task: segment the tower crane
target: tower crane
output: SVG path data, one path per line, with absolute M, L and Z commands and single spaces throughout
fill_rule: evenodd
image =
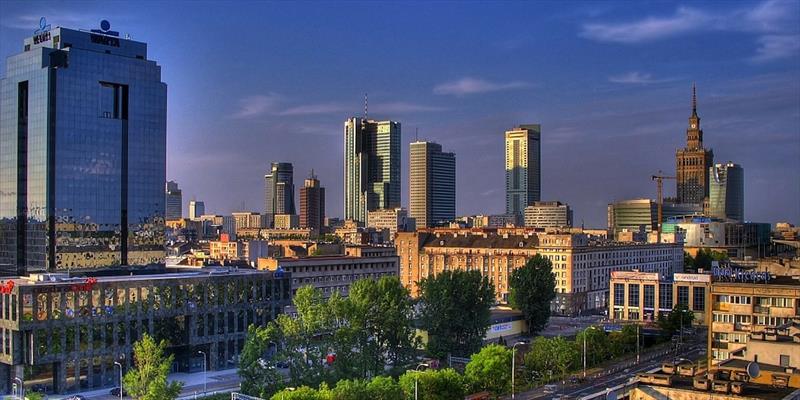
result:
M 658 239 L 660 243 L 661 228 L 663 217 L 663 179 L 670 179 L 674 180 L 678 178 L 671 176 L 664 176 L 662 171 L 660 169 L 657 175 L 652 175 L 650 180 L 656 181 L 657 185 L 657 196 L 658 216 L 657 225 Z

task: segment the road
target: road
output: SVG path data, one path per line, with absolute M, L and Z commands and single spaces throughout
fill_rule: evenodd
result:
M 561 396 L 568 396 L 568 398 L 579 398 L 626 382 L 636 374 L 650 370 L 661 366 L 662 362 L 678 358 L 695 359 L 705 352 L 706 348 L 705 343 L 698 343 L 686 344 L 683 350 L 677 353 L 671 352 L 665 356 L 663 352 L 648 352 L 642 353 L 642 362 L 637 365 L 628 361 L 611 365 L 611 371 L 593 375 L 588 377 L 587 382 L 581 384 L 564 386 L 560 385 L 555 393 L 544 393 L 544 388 L 540 387 L 526 392 L 516 394 L 515 400 L 523 400 L 557 398 Z

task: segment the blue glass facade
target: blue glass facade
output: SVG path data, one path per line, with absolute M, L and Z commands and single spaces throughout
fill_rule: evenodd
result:
M 8 58 L 5 77 L 0 83 L 0 242 L 0 272 L 9 275 L 40 271 L 85 270 L 114 266 L 160 264 L 164 259 L 164 199 L 166 131 L 166 84 L 161 82 L 160 67 L 147 58 L 147 44 L 96 33 L 57 28 L 25 40 L 23 52 Z

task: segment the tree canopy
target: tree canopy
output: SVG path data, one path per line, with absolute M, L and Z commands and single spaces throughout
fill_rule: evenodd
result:
M 512 351 L 504 346 L 494 344 L 490 344 L 481 349 L 477 354 L 472 355 L 470 362 L 466 365 L 464 377 L 474 393 L 486 390 L 497 395 L 502 394 L 510 390 L 511 378 L 511 363 Z
M 537 254 L 522 267 L 514 270 L 509 280 L 510 292 L 509 300 L 512 307 L 521 311 L 524 315 L 530 333 L 535 334 L 543 330 L 546 326 L 551 314 L 550 305 L 555 296 L 555 280 L 552 272 L 550 260 Z
M 676 304 L 671 312 L 667 315 L 660 313 L 658 323 L 659 327 L 663 330 L 665 335 L 670 336 L 674 334 L 680 330 L 681 326 L 685 328 L 690 328 L 695 317 L 693 312 L 689 310 L 688 306 L 683 304 Z
M 142 400 L 172 400 L 177 398 L 182 389 L 183 383 L 175 381 L 168 382 L 167 377 L 174 359 L 173 355 L 165 356 L 165 350 L 168 343 L 164 340 L 157 343 L 150 335 L 144 334 L 140 340 L 134 343 L 133 350 L 134 363 L 135 367 L 127 372 L 123 379 L 123 388 L 134 398 Z
M 469 271 L 456 270 L 441 272 L 435 276 L 423 279 L 419 284 L 420 291 L 421 325 L 428 332 L 429 338 L 427 350 L 431 356 L 442 358 L 449 354 L 457 356 L 467 356 L 476 352 L 481 348 L 484 336 L 490 324 L 490 308 L 495 302 L 494 288 L 489 279 L 476 270 Z

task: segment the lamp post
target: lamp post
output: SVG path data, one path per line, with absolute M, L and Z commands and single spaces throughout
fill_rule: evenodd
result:
M 584 330 L 583 343 L 583 377 L 585 380 L 587 373 L 586 374 L 587 365 L 587 343 L 586 339 L 587 333 L 590 329 L 597 329 L 593 326 L 590 326 Z
M 15 376 L 13 380 L 16 382 L 20 382 L 19 383 L 17 391 L 17 395 L 19 399 L 24 399 L 24 386 L 23 382 L 21 378 Z
M 515 343 L 512 347 L 512 368 L 511 373 L 512 371 L 511 382 L 511 399 L 514 400 L 515 398 L 515 350 L 516 346 L 521 345 L 527 344 L 527 342 L 523 341 L 522 341 Z
M 683 322 L 685 313 L 691 312 L 689 310 L 683 309 L 681 310 L 680 321 L 680 338 L 679 343 L 682 347 L 683 341 Z
M 636 346 L 636 364 L 638 365 L 640 362 L 640 326 L 638 323 L 636 326 L 637 343 Z
M 203 393 L 205 394 L 207 390 L 207 370 L 206 357 L 207 357 L 206 353 L 202 351 L 198 351 L 198 354 L 202 354 L 203 356 L 203 381 L 204 385 Z
M 415 374 L 415 381 L 414 396 L 415 400 L 418 400 L 418 374 Z M 420 363 L 415 369 L 415 371 L 419 371 L 420 367 L 429 367 L 429 364 L 424 363 Z
M 119 396 L 120 400 L 122 400 L 123 396 L 123 384 L 122 380 L 123 376 L 123 367 L 121 363 L 116 361 L 115 360 L 114 365 L 118 366 L 120 370 L 119 375 Z

